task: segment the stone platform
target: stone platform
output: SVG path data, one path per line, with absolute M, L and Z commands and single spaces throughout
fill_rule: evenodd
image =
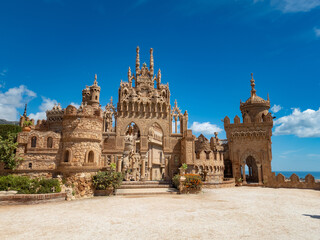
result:
M 177 194 L 178 190 L 172 187 L 170 183 L 166 182 L 158 181 L 126 181 L 122 183 L 122 184 L 116 191 L 115 195 L 148 195 L 169 194 Z

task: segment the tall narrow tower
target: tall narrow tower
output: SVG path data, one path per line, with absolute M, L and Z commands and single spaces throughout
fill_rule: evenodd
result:
M 98 84 L 97 81 L 97 74 L 95 74 L 95 78 L 94 82 L 92 86 L 90 86 L 90 96 L 89 105 L 91 105 L 96 108 L 98 108 L 100 105 L 99 99 L 100 97 L 100 90 L 101 88 L 96 84 Z

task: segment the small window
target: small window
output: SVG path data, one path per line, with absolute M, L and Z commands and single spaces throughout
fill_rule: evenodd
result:
M 28 166 L 31 170 L 32 168 L 32 163 L 29 163 Z
M 88 155 L 88 161 L 89 163 L 93 163 L 94 161 L 94 152 L 92 151 L 90 151 Z
M 53 141 L 52 137 L 48 137 L 47 140 L 47 148 L 52 148 L 53 146 Z
M 32 137 L 31 140 L 31 147 L 35 148 L 37 143 L 37 138 L 36 137 Z
M 210 158 L 210 152 L 206 152 L 206 159 L 209 160 Z
M 95 96 L 95 100 L 99 99 L 98 98 L 98 96 Z
M 160 163 L 162 163 L 162 152 L 160 152 Z
M 69 157 L 70 153 L 69 150 L 66 150 L 64 156 L 64 162 L 69 162 Z

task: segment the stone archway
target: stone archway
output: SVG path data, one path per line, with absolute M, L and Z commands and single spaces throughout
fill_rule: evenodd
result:
M 241 173 L 240 173 L 244 184 L 249 183 L 257 183 L 262 184 L 262 165 L 258 156 L 253 150 L 248 150 L 242 155 L 241 160 Z
M 259 182 L 258 171 L 258 167 L 255 158 L 251 156 L 248 156 L 246 160 L 246 165 L 248 168 L 248 172 L 246 178 L 246 180 L 249 184 L 249 182 L 253 183 L 257 183 Z

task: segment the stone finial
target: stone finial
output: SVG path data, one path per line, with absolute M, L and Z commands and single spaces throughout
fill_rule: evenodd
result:
M 139 46 L 137 46 L 136 51 L 136 75 L 139 73 L 140 69 L 140 61 L 139 50 Z
M 24 110 L 23 117 L 27 118 L 27 104 L 25 104 L 25 109 Z
M 150 71 L 153 76 L 154 68 L 154 63 L 153 52 L 153 48 L 150 48 Z
M 113 104 L 113 97 L 111 96 L 110 100 L 110 104 Z
M 270 103 L 269 92 L 267 95 L 267 101 L 269 101 Z
M 95 74 L 94 86 L 97 86 L 97 74 Z
M 251 73 L 251 81 L 250 79 L 252 89 L 251 92 L 251 97 L 256 96 L 255 84 L 255 80 L 253 78 L 253 73 Z

